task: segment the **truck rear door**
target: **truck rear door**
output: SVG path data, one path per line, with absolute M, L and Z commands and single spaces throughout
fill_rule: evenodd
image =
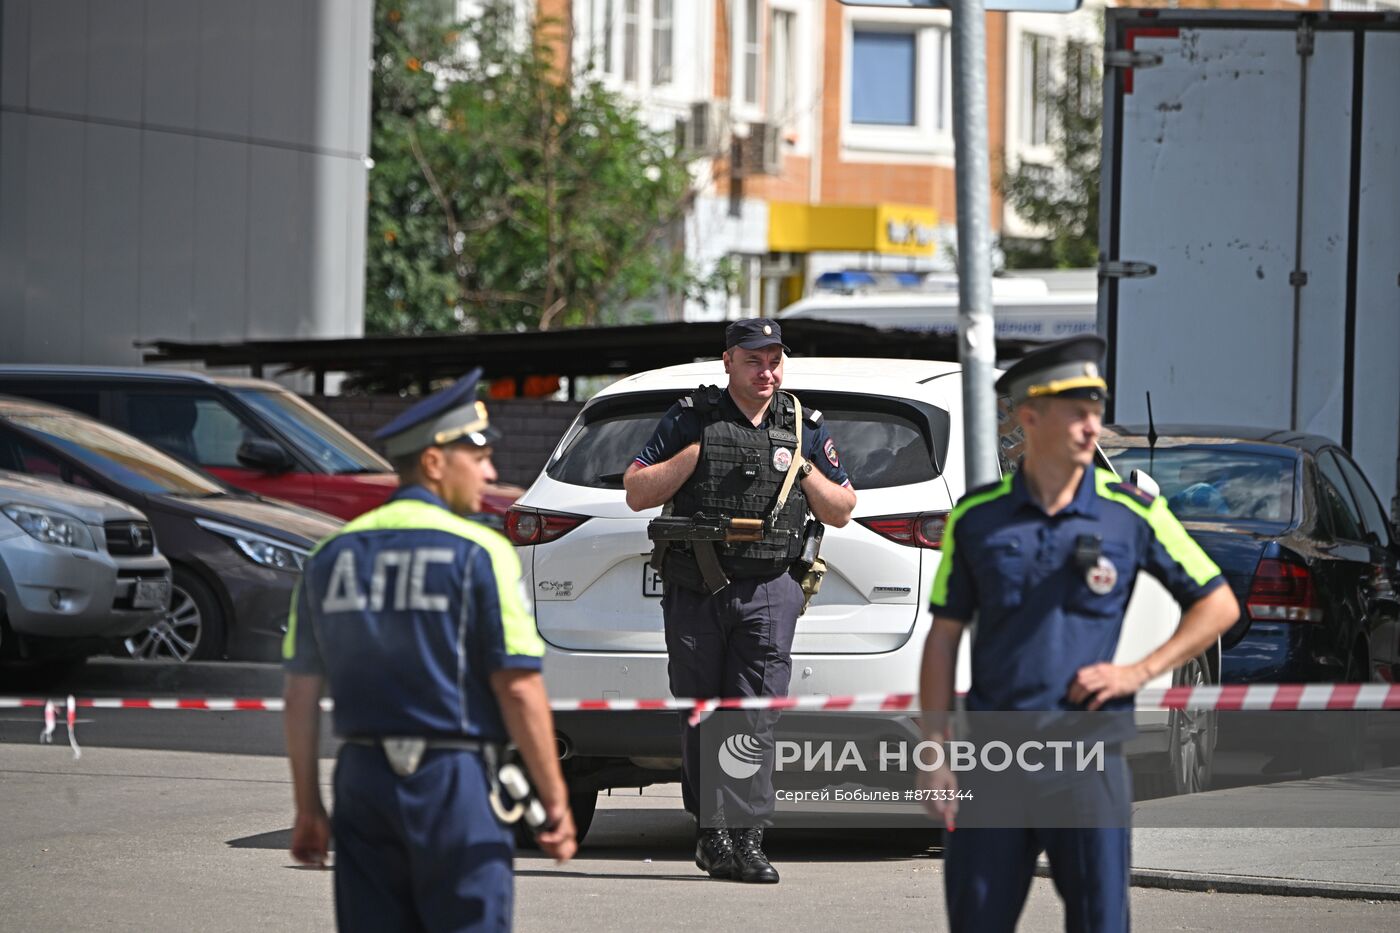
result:
M 1386 498 L 1394 491 L 1400 370 L 1392 363 L 1400 349 L 1400 257 L 1392 247 L 1400 235 L 1400 133 L 1391 91 L 1400 80 L 1400 19 L 1319 14 L 1112 10 L 1108 11 L 1101 254 L 1105 260 L 1098 326 L 1109 343 L 1108 376 L 1113 395 L 1110 417 L 1120 423 L 1145 423 L 1149 391 L 1156 422 L 1199 422 L 1287 428 L 1327 435 L 1351 449 Z

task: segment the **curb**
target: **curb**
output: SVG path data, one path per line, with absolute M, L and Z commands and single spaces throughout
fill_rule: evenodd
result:
M 1136 887 L 1195 892 L 1300 897 L 1318 897 L 1336 899 L 1400 902 L 1400 886 L 1376 885 L 1359 882 L 1331 882 L 1318 880 L 1215 873 L 1204 873 L 1156 869 L 1132 868 L 1129 883 Z M 1039 862 L 1034 873 L 1039 877 L 1050 877 L 1049 866 Z

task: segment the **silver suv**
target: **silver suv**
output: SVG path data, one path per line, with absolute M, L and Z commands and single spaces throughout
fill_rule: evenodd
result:
M 40 669 L 56 675 L 88 656 L 108 651 L 114 644 L 159 622 L 169 608 L 172 573 L 167 559 L 159 553 L 150 524 L 141 512 L 107 496 L 9 471 L 0 471 L 0 658 L 38 662 Z

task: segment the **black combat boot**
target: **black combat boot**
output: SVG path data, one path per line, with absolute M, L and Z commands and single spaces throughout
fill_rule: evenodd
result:
M 709 874 L 712 878 L 730 880 L 738 878 L 738 868 L 735 858 L 735 845 L 728 832 L 723 829 L 703 829 L 699 831 L 696 849 L 695 860 L 697 867 Z
M 775 884 L 780 880 L 778 873 L 769 862 L 762 849 L 763 830 L 759 827 L 740 830 L 732 830 L 732 834 L 735 851 L 734 859 L 737 870 L 738 879 L 746 883 Z

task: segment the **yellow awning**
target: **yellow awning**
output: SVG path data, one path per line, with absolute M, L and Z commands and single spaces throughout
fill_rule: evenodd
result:
M 934 235 L 938 216 L 932 208 L 892 203 L 863 206 L 817 205 L 789 202 L 770 202 L 769 207 L 769 250 L 775 252 L 857 251 L 901 255 L 931 256 L 935 251 Z

